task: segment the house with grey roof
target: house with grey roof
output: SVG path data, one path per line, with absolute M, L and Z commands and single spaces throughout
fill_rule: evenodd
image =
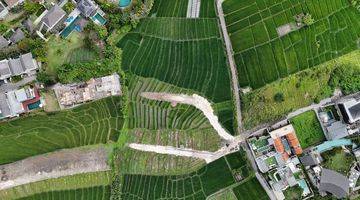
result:
M 25 38 L 25 35 L 23 31 L 19 28 L 11 35 L 11 36 L 9 40 L 11 41 L 11 43 L 15 44 L 19 42 L 20 41 Z
M 309 167 L 319 165 L 323 160 L 320 154 L 315 152 L 310 152 L 310 153 L 301 157 L 300 158 L 300 162 L 305 166 L 311 166 Z
M 19 58 L 11 59 L 7 60 L 7 59 L 0 61 L 0 80 L 4 80 L 11 77 L 12 76 L 17 76 L 19 75 L 36 73 L 36 71 L 39 67 L 37 62 L 36 61 L 33 57 L 31 53 L 21 55 Z
M 0 80 L 4 80 L 11 77 L 12 75 L 10 69 L 8 60 L 4 60 L 0 61 Z
M 0 49 L 7 47 L 10 43 L 7 39 L 0 35 Z
M 35 29 L 34 24 L 30 19 L 29 17 L 28 19 L 23 22 L 23 25 L 30 34 L 34 32 Z
M 87 18 L 92 16 L 95 15 L 98 8 L 98 5 L 96 3 L 91 0 L 79 0 L 77 3 L 77 9 Z
M 338 106 L 344 119 L 344 121 L 351 124 L 356 122 L 360 120 L 360 99 L 357 99 L 353 98 L 338 104 Z
M 329 193 L 333 195 L 337 198 L 339 199 L 347 197 L 349 194 L 350 182 L 347 177 L 335 171 L 324 168 L 323 168 L 321 172 L 321 176 L 320 180 L 319 191 L 321 193 Z
M 51 32 L 55 32 L 59 31 L 57 29 L 62 25 L 66 18 L 66 13 L 60 6 L 56 5 L 54 5 L 45 15 L 42 19 L 40 23 L 39 30 L 39 32 L 46 32 L 44 33 L 51 31 Z
M 23 3 L 25 1 L 23 0 L 5 0 L 3 1 L 7 4 L 8 8 L 12 8 L 18 5 Z
M 5 5 L 0 1 L 0 20 L 3 20 L 9 13 L 9 12 Z

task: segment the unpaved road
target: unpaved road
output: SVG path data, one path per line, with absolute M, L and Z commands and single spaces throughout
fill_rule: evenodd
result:
M 107 162 L 109 154 L 106 149 L 102 147 L 91 149 L 85 149 L 79 148 L 66 150 L 62 150 L 48 154 L 32 157 L 9 164 L 0 165 L 0 190 L 6 189 L 21 185 L 48 179 L 84 173 L 100 171 L 106 171 L 111 169 Z
M 233 55 L 233 51 L 231 41 L 227 30 L 223 11 L 222 6 L 222 4 L 224 0 L 217 0 L 216 3 L 217 10 L 218 12 L 218 16 L 220 20 L 220 25 L 222 30 L 224 41 L 225 43 L 227 56 L 230 67 L 232 84 L 233 95 L 237 104 L 235 104 L 236 110 L 237 127 L 237 131 L 241 136 L 242 129 L 243 129 L 242 125 L 241 104 L 240 99 L 238 78 L 238 74 L 236 66 Z
M 214 111 L 209 101 L 206 99 L 196 94 L 190 95 L 165 93 L 149 92 L 144 92 L 140 94 L 140 95 L 145 98 L 153 100 L 164 101 L 171 102 L 174 106 L 179 103 L 184 104 L 195 106 L 197 109 L 201 110 L 215 130 L 216 130 L 220 137 L 224 139 L 225 140 L 230 141 L 234 140 L 234 137 L 225 130 L 221 125 L 218 120 L 218 118 L 214 113 Z

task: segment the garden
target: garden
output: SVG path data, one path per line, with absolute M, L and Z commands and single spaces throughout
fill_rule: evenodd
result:
M 294 118 L 290 119 L 290 121 L 294 128 L 298 139 L 299 139 L 300 144 L 303 149 L 307 148 L 320 143 L 325 140 L 325 136 L 322 129 L 317 117 L 314 111 L 308 111 L 306 112 L 294 117 Z
M 351 167 L 354 161 L 355 162 L 356 161 L 354 156 L 349 152 L 348 152 L 340 147 L 341 148 L 335 148 L 331 150 L 325 152 L 320 155 L 323 157 L 324 161 L 322 164 L 323 167 L 336 171 L 339 173 L 343 174 L 344 176 L 348 176 Z

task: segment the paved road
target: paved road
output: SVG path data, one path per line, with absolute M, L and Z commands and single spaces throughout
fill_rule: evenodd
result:
M 310 110 L 319 109 L 317 108 L 323 107 L 323 106 L 332 102 L 332 98 L 327 98 L 322 100 L 317 104 L 313 104 L 309 106 L 301 108 L 295 111 L 290 113 L 287 115 L 287 119 L 289 119 L 301 114 Z
M 220 21 L 220 23 L 225 43 L 228 61 L 230 66 L 232 81 L 231 80 L 232 84 L 233 95 L 235 99 L 236 103 L 235 105 L 236 109 L 237 128 L 237 132 L 240 134 L 242 132 L 243 128 L 242 124 L 241 107 L 239 90 L 238 75 L 236 65 L 233 56 L 233 52 L 231 43 L 227 30 L 224 16 L 222 6 L 222 2 L 225 0 L 217 0 L 216 5 L 217 3 L 217 8 Z

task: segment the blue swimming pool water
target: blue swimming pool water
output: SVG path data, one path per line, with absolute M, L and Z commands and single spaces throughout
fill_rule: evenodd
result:
M 131 2 L 131 0 L 119 0 L 119 6 L 122 8 L 129 6 L 129 5 Z
M 97 21 L 102 25 L 104 25 L 106 23 L 106 19 L 98 13 L 96 15 L 92 17 L 92 19 Z
M 31 110 L 36 109 L 40 107 L 41 101 L 40 100 L 36 102 L 28 105 L 28 109 Z
M 318 151 L 320 153 L 333 149 L 333 148 L 343 146 L 352 145 L 352 141 L 349 139 L 337 139 L 339 140 L 327 141 L 321 144 L 316 147 L 316 151 Z
M 77 24 L 76 26 L 76 22 L 80 19 L 79 16 L 73 20 L 68 26 L 64 28 L 62 32 L 61 31 L 60 36 L 64 37 L 62 38 L 67 38 L 73 30 L 75 30 L 79 32 L 81 31 L 80 26 L 79 28 Z
M 310 191 L 306 182 L 304 179 L 302 179 L 298 181 L 299 186 L 303 189 L 303 195 L 305 193 L 306 194 L 310 193 Z

